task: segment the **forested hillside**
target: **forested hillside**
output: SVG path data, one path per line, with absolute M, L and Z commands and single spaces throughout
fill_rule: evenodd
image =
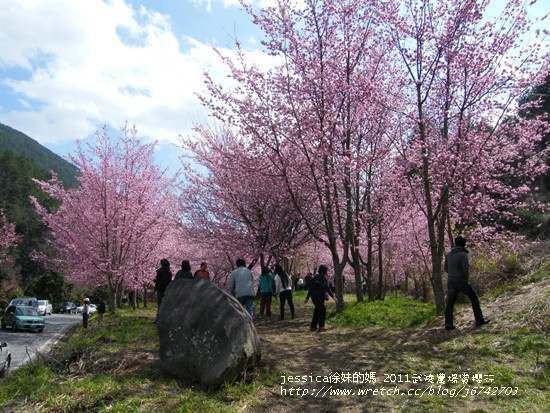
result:
M 33 160 L 37 167 L 46 172 L 55 171 L 62 182 L 68 187 L 74 187 L 78 186 L 78 181 L 76 178 L 79 174 L 78 169 L 72 164 L 43 146 L 28 136 L 10 127 L 0 123 L 0 148 L 11 151 L 15 154 L 29 158 Z
M 30 259 L 31 253 L 35 251 L 44 251 L 46 244 L 46 236 L 48 229 L 42 222 L 31 203 L 29 197 L 34 196 L 48 204 L 47 197 L 31 179 L 35 178 L 43 180 L 49 178 L 49 174 L 38 167 L 32 159 L 15 155 L 11 151 L 0 149 L 0 206 L 8 221 L 16 224 L 16 233 L 19 237 L 19 241 L 13 255 L 12 265 L 3 265 L 0 269 L 0 280 L 2 284 L 2 295 L 15 294 L 33 279 L 45 273 L 42 265 Z

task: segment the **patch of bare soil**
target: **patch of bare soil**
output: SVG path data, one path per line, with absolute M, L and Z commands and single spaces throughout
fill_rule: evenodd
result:
M 490 324 L 476 328 L 469 303 L 455 308 L 455 323 L 458 329 L 450 332 L 443 330 L 444 320 L 440 317 L 425 326 L 414 328 L 378 328 L 352 329 L 330 328 L 325 332 L 310 332 L 309 328 L 313 307 L 295 299 L 297 319 L 265 321 L 255 318 L 255 323 L 262 345 L 262 365 L 286 377 L 278 377 L 277 384 L 265 387 L 259 407 L 254 411 L 277 412 L 383 412 L 418 411 L 446 411 L 465 412 L 481 407 L 468 399 L 439 398 L 432 407 L 414 396 L 392 395 L 387 392 L 397 386 L 401 390 L 426 388 L 426 384 L 398 383 L 412 378 L 412 374 L 430 374 L 429 366 L 439 366 L 448 370 L 456 369 L 455 364 L 463 355 L 440 350 L 439 346 L 464 334 L 480 334 L 495 333 L 522 325 L 548 332 L 550 292 L 550 277 L 536 283 L 525 285 L 491 300 L 481 297 L 481 303 L 485 316 L 492 319 Z M 369 373 L 377 379 L 375 383 L 368 383 Z M 274 313 L 278 315 L 278 304 L 274 303 Z M 378 388 L 377 396 L 371 393 Z M 358 394 L 369 390 L 370 394 Z M 289 383 L 289 376 L 295 380 Z

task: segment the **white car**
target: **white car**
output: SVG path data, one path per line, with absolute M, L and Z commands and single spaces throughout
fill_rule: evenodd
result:
M 5 377 L 9 370 L 11 362 L 11 355 L 8 344 L 5 342 L 1 342 L 0 345 L 0 377 Z
M 90 306 L 89 313 L 92 314 L 96 312 L 97 312 L 97 306 L 94 304 L 90 304 Z M 76 308 L 76 312 L 77 314 L 81 314 L 83 310 L 84 305 L 81 305 Z
M 53 311 L 53 307 L 49 300 L 38 300 L 38 306 L 37 310 L 39 315 L 43 315 L 45 316 L 49 314 L 50 315 L 51 315 Z

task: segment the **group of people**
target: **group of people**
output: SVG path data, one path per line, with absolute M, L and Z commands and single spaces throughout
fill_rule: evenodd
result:
M 292 282 L 291 278 L 283 269 L 281 265 L 276 265 L 273 272 L 267 267 L 262 267 L 262 272 L 259 278 L 258 288 L 257 293 L 260 298 L 260 318 L 264 318 L 264 313 L 268 318 L 271 317 L 271 306 L 273 297 L 279 297 L 280 309 L 280 320 L 285 319 L 285 306 L 287 302 L 293 319 L 295 316 L 295 311 L 292 299 Z M 237 269 L 232 272 L 230 278 L 230 293 L 236 297 L 240 302 L 244 302 L 249 314 L 253 316 L 252 304 L 255 293 L 252 272 L 245 265 L 244 260 L 240 259 L 237 262 Z M 247 289 L 238 288 L 243 286 Z
M 262 268 L 262 273 L 259 278 L 258 290 L 260 297 L 260 318 L 267 317 L 271 317 L 271 305 L 273 296 L 278 296 L 280 307 L 280 321 L 285 319 L 285 306 L 287 302 L 293 319 L 295 316 L 295 312 L 292 297 L 293 284 L 291 278 L 280 265 L 276 265 L 273 272 L 267 267 Z M 318 268 L 318 273 L 309 280 L 306 304 L 311 299 L 314 305 L 314 311 L 309 331 L 325 331 L 326 309 L 325 302 L 330 296 L 337 303 L 337 299 L 327 281 L 327 267 L 322 265 Z M 229 290 L 247 310 L 251 317 L 253 316 L 253 302 L 255 295 L 253 273 L 247 268 L 244 259 L 238 259 L 236 263 L 237 267 L 231 274 L 229 284 Z
M 292 294 L 293 288 L 293 280 L 284 270 L 281 265 L 276 265 L 272 271 L 267 267 L 263 267 L 259 278 L 258 289 L 256 290 L 252 271 L 247 267 L 244 259 L 239 258 L 236 262 L 237 267 L 231 274 L 229 280 L 229 293 L 235 297 L 252 317 L 254 312 L 253 307 L 253 302 L 256 295 L 260 296 L 260 317 L 272 317 L 271 308 L 273 297 L 278 297 L 280 309 L 279 319 L 284 320 L 287 303 L 291 318 L 295 319 L 295 311 Z M 325 325 L 326 313 L 325 301 L 331 296 L 336 302 L 337 300 L 327 280 L 327 266 L 320 266 L 317 275 L 308 277 L 308 293 L 306 299 L 306 303 L 311 299 L 314 305 L 314 311 L 310 331 L 326 331 Z M 160 308 L 166 288 L 172 280 L 172 273 L 168 259 L 161 259 L 159 268 L 156 273 L 155 288 L 157 292 L 158 308 Z M 189 260 L 184 260 L 174 279 L 190 279 L 196 277 L 203 277 L 210 278 L 206 263 L 201 263 L 200 269 L 193 274 Z
M 285 305 L 288 303 L 292 319 L 296 316 L 292 296 L 292 291 L 296 286 L 295 282 L 283 269 L 280 265 L 276 265 L 272 272 L 268 267 L 262 267 L 257 291 L 254 287 L 254 278 L 251 270 L 247 268 L 244 259 L 237 259 L 236 264 L 237 268 L 231 272 L 229 280 L 229 292 L 242 304 L 249 314 L 253 317 L 253 300 L 258 293 L 260 297 L 260 318 L 271 317 L 271 304 L 274 296 L 279 298 L 280 310 L 280 320 L 285 319 Z M 455 329 L 453 322 L 453 310 L 458 295 L 461 291 L 470 298 L 476 323 L 479 326 L 489 323 L 490 319 L 484 319 L 477 294 L 469 283 L 469 262 L 466 247 L 466 239 L 460 236 L 454 239 L 454 247 L 445 258 L 445 270 L 448 274 L 448 294 L 445 315 L 445 330 L 451 330 Z M 315 308 L 310 326 L 310 331 L 325 332 L 326 309 L 325 302 L 331 298 L 338 304 L 338 300 L 327 280 L 327 266 L 320 265 L 316 275 L 308 274 L 306 285 L 307 293 L 305 304 L 311 299 Z M 158 306 L 160 307 L 165 290 L 172 277 L 169 261 L 163 258 L 155 280 L 155 289 L 158 293 Z M 184 261 L 175 278 L 210 277 L 206 267 L 206 263 L 202 263 L 199 270 L 192 274 L 189 261 Z
M 160 267 L 156 272 L 156 276 L 154 282 L 154 288 L 157 293 L 157 298 L 158 308 L 160 308 L 165 291 L 168 285 L 172 281 L 173 275 L 170 266 L 170 262 L 166 259 L 161 259 L 160 263 Z M 174 279 L 191 279 L 195 277 L 202 277 L 210 280 L 209 272 L 207 270 L 207 265 L 204 261 L 200 265 L 200 269 L 193 274 L 189 260 L 183 260 L 181 264 L 181 269 L 177 271 L 176 275 Z
M 82 312 L 83 328 L 88 328 L 90 315 L 91 313 L 90 308 L 90 299 L 85 297 Z M 97 319 L 98 325 L 102 323 L 104 315 L 106 311 L 106 306 L 104 301 L 101 299 L 96 309 L 97 311 Z

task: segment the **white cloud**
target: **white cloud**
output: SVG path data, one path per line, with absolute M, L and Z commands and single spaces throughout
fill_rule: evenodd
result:
M 241 6 L 239 0 L 223 0 L 223 3 L 225 8 L 234 7 L 239 7 Z
M 204 8 L 209 14 L 212 10 L 212 4 L 211 0 L 192 0 L 193 4 L 196 8 L 200 8 L 204 7 Z
M 98 0 L 57 0 L 52 2 L 36 1 L 5 1 L 0 10 L 0 42 L 3 46 L 0 56 L 0 68 L 23 69 L 28 75 L 4 78 L 3 84 L 10 88 L 22 104 L 9 112 L 4 105 L 0 121 L 24 132 L 43 143 L 57 143 L 87 136 L 105 122 L 119 129 L 126 121 L 136 124 L 142 132 L 155 139 L 176 142 L 179 134 L 187 131 L 201 110 L 194 93 L 203 89 L 203 72 L 207 67 L 221 72 L 220 62 L 209 46 L 187 37 L 183 39 L 176 37 L 169 17 L 142 7 L 136 10 L 121 0 L 102 1 Z

